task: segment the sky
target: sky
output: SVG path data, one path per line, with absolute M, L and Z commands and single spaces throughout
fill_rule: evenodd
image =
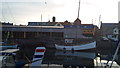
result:
M 70 22 L 74 22 L 78 15 L 78 10 L 79 0 L 1 0 L 0 5 L 0 10 L 1 8 L 0 14 L 0 21 L 11 22 L 16 25 L 22 24 L 23 25 L 27 25 L 29 21 L 30 22 L 43 22 L 52 21 L 52 17 L 55 16 L 56 18 L 56 22 L 65 22 L 63 21 L 68 20 Z M 100 20 L 104 23 L 117 23 L 118 21 L 118 3 L 120 0 L 81 0 L 80 7 L 80 12 L 79 17 L 82 22 L 82 24 L 93 24 L 98 25 L 99 23 L 99 18 L 101 14 L 101 18 Z M 41 19 L 42 16 L 42 21 Z

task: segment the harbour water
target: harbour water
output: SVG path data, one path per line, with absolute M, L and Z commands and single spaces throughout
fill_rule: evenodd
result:
M 97 44 L 97 46 L 95 50 L 87 51 L 72 51 L 58 50 L 54 48 L 47 48 L 46 46 L 46 51 L 44 55 L 43 62 L 42 60 L 41 68 L 110 68 L 110 66 L 112 62 L 113 57 L 115 53 L 117 45 L 116 44 L 118 43 L 114 42 L 110 41 L 111 42 L 107 41 L 98 41 Z M 42 47 L 40 46 L 44 47 L 43 46 L 42 44 L 37 45 L 23 44 L 25 45 L 22 44 L 18 46 L 20 46 L 20 50 L 21 51 L 17 52 L 16 57 L 17 61 L 24 63 L 26 63 L 30 62 L 33 58 L 36 46 L 37 47 Z M 115 59 L 115 60 L 112 65 L 112 68 L 120 68 L 120 53 L 119 51 Z M 34 68 L 38 68 L 40 67 L 36 67 Z
M 46 49 L 45 55 L 44 56 L 43 61 L 41 65 L 41 68 L 109 68 L 109 67 L 111 63 L 112 57 L 113 59 L 114 51 L 113 53 L 111 52 L 116 50 L 108 51 L 105 50 L 101 51 L 78 51 L 80 52 L 74 51 L 64 51 L 53 49 Z M 29 60 L 33 60 L 32 59 L 34 52 L 34 48 L 32 52 L 32 49 L 28 48 L 28 50 L 26 49 L 25 53 L 24 51 L 24 56 L 23 53 L 19 54 L 18 56 L 20 57 L 21 56 L 25 58 L 22 58 L 22 61 L 28 62 L 28 60 L 24 57 L 27 56 Z M 119 54 L 118 52 L 117 57 L 114 62 L 112 66 L 112 68 L 120 68 L 120 52 Z
M 67 51 L 51 50 L 47 50 L 44 57 L 43 62 L 41 66 L 44 67 L 50 68 L 53 67 L 68 68 L 94 68 L 99 67 L 104 68 L 110 65 L 111 63 L 112 58 L 114 54 L 108 53 L 99 53 L 94 51 L 88 52 L 90 51 L 84 52 L 77 52 Z M 120 61 L 117 59 L 116 59 L 112 67 L 119 68 Z M 117 57 L 120 57 L 120 54 L 118 54 Z M 109 63 L 107 66 L 107 62 Z

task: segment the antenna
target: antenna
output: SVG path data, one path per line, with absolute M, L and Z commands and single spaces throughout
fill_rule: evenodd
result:
M 96 23 L 96 17 L 95 19 L 95 25 Z M 93 24 L 94 24 L 94 23 L 93 22 Z
M 92 20 L 92 25 L 93 23 L 93 18 Z
M 101 15 L 99 15 L 99 21 L 98 26 L 100 29 L 101 25 Z
M 101 22 L 101 15 L 99 15 L 99 22 Z
M 42 21 L 42 13 L 41 15 L 41 23 Z
M 78 12 L 78 17 L 76 18 L 79 18 L 80 8 L 80 0 L 79 1 Z

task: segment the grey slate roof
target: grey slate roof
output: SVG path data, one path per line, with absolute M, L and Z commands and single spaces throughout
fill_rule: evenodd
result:
M 101 31 L 102 35 L 109 35 L 113 34 L 113 30 L 115 26 L 116 27 L 118 23 L 102 23 L 101 26 Z

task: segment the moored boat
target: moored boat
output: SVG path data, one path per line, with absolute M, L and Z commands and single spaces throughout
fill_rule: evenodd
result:
M 0 48 L 0 50 L 11 49 L 18 49 L 18 44 L 13 43 L 15 44 L 10 44 L 2 42 L 0 42 L 1 43 Z
M 88 43 L 85 44 L 75 45 L 70 46 L 68 45 L 69 46 L 55 44 L 55 48 L 61 50 L 76 50 L 74 51 L 84 50 L 95 49 L 96 47 L 96 41 Z

